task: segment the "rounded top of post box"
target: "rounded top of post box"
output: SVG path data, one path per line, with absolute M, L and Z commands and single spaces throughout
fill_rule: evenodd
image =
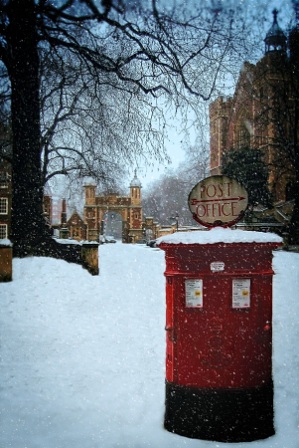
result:
M 229 244 L 236 243 L 274 243 L 278 245 L 282 244 L 283 239 L 276 234 L 263 232 L 250 231 L 220 227 L 216 227 L 209 230 L 202 230 L 186 232 L 178 232 L 158 238 L 157 241 L 157 247 L 161 244 L 206 244 L 229 243 Z

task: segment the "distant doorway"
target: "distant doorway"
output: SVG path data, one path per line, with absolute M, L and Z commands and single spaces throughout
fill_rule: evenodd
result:
M 109 211 L 104 214 L 103 219 L 103 236 L 111 236 L 115 239 L 121 241 L 123 237 L 123 225 L 122 216 L 118 213 L 113 211 Z

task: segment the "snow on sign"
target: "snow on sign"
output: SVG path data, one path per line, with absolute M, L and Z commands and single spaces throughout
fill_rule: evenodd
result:
M 206 227 L 226 226 L 230 226 L 239 221 L 243 216 L 248 204 L 248 195 L 246 189 L 234 179 L 220 175 L 216 175 L 204 179 L 195 185 L 189 194 L 188 201 L 189 208 L 195 220 Z
M 202 279 L 186 279 L 185 282 L 186 305 L 186 307 L 191 307 L 202 308 L 203 304 L 203 296 Z
M 233 279 L 232 305 L 233 308 L 249 308 L 250 306 L 250 279 L 243 279 L 239 278 L 241 279 Z

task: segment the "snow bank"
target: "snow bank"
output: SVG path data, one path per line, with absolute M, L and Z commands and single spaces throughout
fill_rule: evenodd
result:
M 273 279 L 274 301 L 273 328 L 273 362 L 275 418 L 276 435 L 267 439 L 246 443 L 230 444 L 186 438 L 169 432 L 163 429 L 165 390 L 165 300 L 165 255 L 163 251 L 146 246 L 117 243 L 100 246 L 101 276 L 92 276 L 79 265 L 44 257 L 14 258 L 14 281 L 0 284 L 1 311 L 0 316 L 0 416 L 0 448 L 252 448 L 298 448 L 299 434 L 299 356 L 298 351 L 299 329 L 299 253 L 279 251 L 274 253 L 273 266 L 276 274 Z M 202 236 L 209 234 L 213 231 L 201 231 Z

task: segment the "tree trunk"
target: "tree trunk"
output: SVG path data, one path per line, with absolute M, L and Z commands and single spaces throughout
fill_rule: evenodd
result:
M 43 214 L 43 189 L 41 178 L 40 131 L 39 73 L 38 39 L 36 27 L 36 18 L 34 0 L 11 0 L 9 16 L 10 23 L 8 41 L 10 58 L 9 71 L 11 83 L 12 96 L 11 100 L 13 145 L 13 163 L 12 167 L 13 177 L 12 222 L 12 233 L 11 238 L 14 245 L 14 256 L 24 256 L 37 253 L 41 243 L 48 233 L 46 224 Z
M 295 186 L 293 190 L 294 192 L 294 207 L 291 219 L 288 228 L 288 244 L 293 245 L 299 245 L 299 146 L 298 139 L 299 117 L 299 104 L 298 91 L 294 87 L 293 91 L 296 92 L 294 103 L 294 115 L 293 138 L 294 152 L 293 163 L 295 174 Z M 295 77 L 295 83 L 298 82 L 299 68 L 297 60 L 293 67 L 293 73 Z
M 298 83 L 299 69 L 298 60 L 296 59 L 293 64 L 293 72 L 295 79 L 295 85 L 298 89 L 294 89 L 295 94 L 294 107 L 294 127 L 293 134 L 294 154 L 294 158 L 295 180 L 296 184 L 294 189 L 295 193 L 294 207 L 292 216 L 290 224 L 290 228 L 289 239 L 290 244 L 299 245 L 299 144 L 298 140 L 299 116 L 299 108 L 298 87 Z M 297 39 L 299 36 L 297 33 Z
M 287 227 L 287 243 L 291 245 L 299 245 L 299 181 L 297 180 L 294 190 L 295 190 L 294 205 L 294 207 L 291 219 L 289 224 Z M 296 179 L 299 179 L 299 174 L 298 172 Z

